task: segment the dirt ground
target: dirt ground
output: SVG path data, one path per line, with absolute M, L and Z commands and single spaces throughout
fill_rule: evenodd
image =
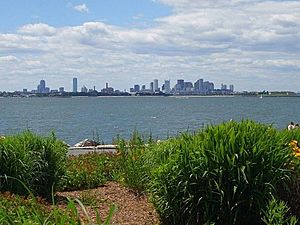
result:
M 104 186 L 94 189 L 80 191 L 66 192 L 61 192 L 57 193 L 58 198 L 62 199 L 66 197 L 73 199 L 77 198 L 84 204 L 87 212 L 90 218 L 95 222 L 96 220 L 96 211 L 98 211 L 100 217 L 103 221 L 106 219 L 110 209 L 113 204 L 116 206 L 116 209 L 109 224 L 128 225 L 156 225 L 160 224 L 158 216 L 153 206 L 149 201 L 147 195 L 138 195 L 131 191 L 130 189 L 126 188 L 115 182 L 109 182 Z M 84 218 L 84 211 L 78 206 L 79 211 L 82 218 Z M 64 202 L 59 203 L 60 207 L 64 208 L 66 206 Z

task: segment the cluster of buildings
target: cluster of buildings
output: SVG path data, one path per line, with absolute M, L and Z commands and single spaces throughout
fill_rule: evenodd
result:
M 209 81 L 204 81 L 204 79 L 199 79 L 193 83 L 189 81 L 186 81 L 182 79 L 178 79 L 175 85 L 172 88 L 171 85 L 170 80 L 165 80 L 161 86 L 160 88 L 159 83 L 157 79 L 153 79 L 155 80 L 149 84 L 149 88 L 146 88 L 146 85 L 141 85 L 135 84 L 130 90 L 131 93 L 143 94 L 150 93 L 148 94 L 154 93 L 158 93 L 162 92 L 163 93 L 173 95 L 171 94 L 180 95 L 199 95 L 204 94 L 202 95 L 209 94 L 230 94 L 234 93 L 234 85 L 230 84 L 227 88 L 227 85 L 222 83 L 220 89 L 216 89 L 214 83 Z
M 46 86 L 46 81 L 44 80 L 40 80 L 39 84 L 37 85 L 37 89 L 29 91 L 27 89 L 23 89 L 22 93 L 25 94 L 61 94 L 66 93 L 65 89 L 64 87 L 60 87 L 57 89 L 50 89 L 50 88 Z M 92 93 L 99 92 L 95 89 L 97 88 L 94 85 L 93 89 L 88 89 L 84 84 L 79 91 L 78 86 L 78 78 L 74 77 L 72 81 L 72 91 L 68 92 L 69 93 L 77 94 L 82 93 Z M 120 93 L 120 91 L 116 90 L 113 89 L 115 88 L 109 87 L 108 83 L 106 83 L 106 87 L 101 90 L 101 93 L 112 94 L 116 93 Z
M 154 79 L 153 82 L 150 82 L 149 86 L 136 84 L 131 88 L 129 92 L 116 90 L 107 83 L 101 91 L 97 91 L 95 85 L 92 89 L 88 89 L 84 84 L 79 91 L 78 84 L 78 80 L 75 76 L 72 80 L 72 91 L 66 92 L 64 87 L 60 87 L 57 89 L 51 89 L 46 86 L 46 81 L 41 79 L 35 90 L 28 91 L 27 89 L 23 89 L 23 91 L 17 91 L 9 94 L 7 93 L 1 93 L 1 96 L 56 96 L 89 96 L 126 95 L 126 96 L 131 95 L 212 95 L 221 94 L 221 95 L 234 93 L 234 87 L 232 84 L 228 86 L 222 83 L 220 89 L 216 89 L 214 83 L 203 79 L 199 79 L 193 83 L 189 81 L 185 81 L 184 79 L 178 79 L 175 85 L 171 86 L 170 80 L 165 80 L 163 84 L 159 85 L 158 79 Z
M 44 94 L 59 93 L 63 93 L 65 92 L 64 87 L 59 87 L 59 89 L 53 89 L 53 90 L 46 86 L 46 81 L 44 80 L 40 80 L 40 82 L 37 86 L 37 89 L 29 91 L 27 90 L 29 89 L 23 89 L 23 94 Z

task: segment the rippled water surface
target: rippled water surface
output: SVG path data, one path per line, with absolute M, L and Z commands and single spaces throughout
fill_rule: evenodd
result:
M 68 143 L 73 144 L 85 138 L 95 138 L 103 140 L 106 143 L 111 143 L 112 139 L 118 135 L 128 138 L 134 129 L 146 135 L 151 132 L 154 137 L 162 139 L 171 136 L 175 135 L 183 131 L 200 129 L 203 125 L 212 124 L 216 124 L 230 120 L 252 119 L 267 124 L 272 124 L 276 127 L 282 129 L 291 121 L 300 122 L 300 98 L 296 97 L 266 97 L 262 99 L 255 97 L 139 97 L 86 97 L 84 98 L 4 98 L 0 99 L 0 135 L 13 134 L 28 129 L 41 134 L 46 134 L 54 130 L 58 137 L 63 139 Z

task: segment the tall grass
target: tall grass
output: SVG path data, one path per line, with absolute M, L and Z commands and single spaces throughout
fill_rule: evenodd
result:
M 147 153 L 153 148 L 154 142 L 151 136 L 147 139 L 143 138 L 137 131 L 134 131 L 129 141 L 122 139 L 117 140 L 118 148 L 117 158 L 116 165 L 116 178 L 122 183 L 138 192 L 145 192 L 149 183 L 151 167 L 151 157 Z
M 22 181 L 34 194 L 46 197 L 50 197 L 52 193 L 52 189 L 56 189 L 58 181 L 65 174 L 65 168 L 66 154 L 68 150 L 64 143 L 56 139 L 54 133 L 46 137 L 42 137 L 34 134 L 28 131 L 27 131 L 18 135 L 6 137 L 5 139 L 0 140 L 0 192 L 8 191 L 19 194 L 28 195 L 27 190 L 14 179 L 6 179 L 7 176 L 16 178 Z
M 265 225 L 296 225 L 298 222 L 297 218 L 294 216 L 288 216 L 289 209 L 285 203 L 274 198 L 272 198 L 269 202 L 268 206 L 267 206 L 266 210 L 263 211 L 263 215 L 262 219 Z
M 265 208 L 271 198 L 275 195 L 277 186 L 287 186 L 292 178 L 293 172 L 287 165 L 291 164 L 295 159 L 285 139 L 280 136 L 276 130 L 271 127 L 250 121 L 243 121 L 239 123 L 231 122 L 208 128 L 195 134 L 184 134 L 180 137 L 172 139 L 161 146 L 160 150 L 164 156 L 162 164 L 153 170 L 150 189 L 153 201 L 166 224 L 203 224 L 207 221 L 211 221 L 217 224 L 231 225 L 238 224 L 261 224 L 261 210 Z

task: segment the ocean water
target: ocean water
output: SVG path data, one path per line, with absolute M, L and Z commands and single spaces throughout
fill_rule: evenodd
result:
M 218 124 L 225 121 L 234 120 L 251 119 L 266 124 L 270 124 L 279 129 L 284 129 L 290 121 L 300 122 L 300 98 L 296 97 L 266 97 L 262 99 L 255 97 L 85 97 L 81 98 L 0 98 L 0 135 L 6 135 L 18 133 L 26 129 L 44 135 L 54 131 L 58 137 L 72 145 L 86 138 L 92 138 L 100 140 L 108 144 L 118 135 L 124 138 L 129 138 L 131 134 L 135 129 L 147 137 L 151 133 L 154 138 L 162 139 L 176 135 L 187 130 L 192 131 L 199 129 L 209 124 Z

